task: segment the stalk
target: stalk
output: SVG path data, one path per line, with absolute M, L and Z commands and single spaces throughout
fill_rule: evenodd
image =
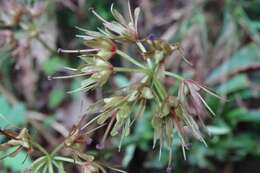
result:
M 89 49 L 75 50 L 67 50 L 59 48 L 57 51 L 59 53 L 86 53 L 99 51 L 99 49 Z
M 56 147 L 54 149 L 50 155 L 52 157 L 56 154 L 63 148 L 64 144 L 63 142 Z
M 155 78 L 154 81 L 154 82 L 157 86 L 157 88 L 162 95 L 164 99 L 167 95 L 167 91 L 166 90 L 159 80 Z
M 74 160 L 70 158 L 58 156 L 56 156 L 55 155 L 54 160 L 65 162 L 66 162 L 74 164 L 75 163 L 79 165 L 83 165 L 85 163 L 77 160 Z
M 146 53 L 147 52 L 145 48 L 140 41 L 137 41 L 136 43 L 140 50 L 144 53 Z M 148 57 L 147 62 L 148 65 L 150 69 L 151 68 L 153 67 L 153 63 L 152 62 Z
M 133 58 L 129 56 L 129 55 L 125 53 L 120 50 L 118 50 L 115 52 L 123 58 L 127 60 L 137 66 L 143 69 L 145 69 L 145 66 L 144 66 Z
M 145 70 L 143 69 L 138 69 L 123 67 L 113 67 L 113 70 L 116 72 L 131 72 L 129 73 L 134 72 L 141 73 L 145 73 Z
M 163 72 L 163 73 L 168 76 L 170 76 L 181 81 L 186 79 L 184 79 L 184 78 L 179 75 L 178 74 L 166 71 Z
M 34 146 L 36 148 L 40 151 L 47 156 L 49 155 L 49 154 L 42 146 L 37 143 L 32 142 L 32 144 L 31 142 L 32 146 Z

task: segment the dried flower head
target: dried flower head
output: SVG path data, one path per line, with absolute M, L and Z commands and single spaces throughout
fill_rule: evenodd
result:
M 107 60 L 111 58 L 116 52 L 117 48 L 116 44 L 109 38 L 103 34 L 98 32 L 92 31 L 91 31 L 77 27 L 77 28 L 82 31 L 87 35 L 77 35 L 77 37 L 82 38 L 84 41 L 85 45 L 93 49 L 80 50 L 82 51 L 80 52 L 95 52 L 95 51 L 97 52 L 96 55 L 102 58 Z M 64 50 L 61 49 L 59 50 L 64 52 Z M 65 51 L 66 53 L 66 50 Z
M 66 68 L 69 70 L 73 72 L 73 74 L 71 75 L 65 76 L 61 76 L 51 77 L 54 79 L 59 79 L 72 78 L 82 76 L 88 76 L 88 78 L 82 81 L 80 87 L 70 92 L 84 91 L 88 91 L 94 89 L 98 87 L 102 87 L 108 80 L 113 72 L 113 66 L 106 60 L 102 58 L 95 55 L 83 55 L 79 57 L 84 61 L 84 64 L 80 65 L 77 69 L 71 68 Z
M 97 130 L 103 126 L 105 126 L 104 125 L 96 127 L 92 129 L 87 129 L 98 117 L 98 116 L 94 118 L 86 123 L 83 121 L 86 119 L 86 115 L 83 115 L 81 119 L 77 125 L 73 125 L 65 141 L 64 142 L 64 146 L 66 147 L 70 147 L 78 143 L 89 144 L 93 141 L 92 140 L 89 135 Z
M 129 21 L 124 18 L 123 15 L 113 8 L 113 4 L 111 7 L 111 12 L 115 19 L 115 21 L 112 21 L 110 22 L 106 20 L 93 10 L 92 11 L 103 23 L 105 30 L 99 29 L 101 32 L 110 38 L 117 40 L 124 41 L 128 41 L 133 42 L 139 39 L 137 38 L 139 37 L 137 28 L 138 22 L 138 18 L 140 13 L 140 9 L 139 7 L 134 10 L 134 16 L 132 13 L 129 1 L 128 1 Z
M 25 128 L 23 128 L 18 135 L 16 132 L 8 130 L 0 130 L 0 134 L 1 132 L 5 137 L 9 139 L 7 142 L 0 144 L 0 150 L 3 151 L 4 151 L 9 148 L 13 148 L 14 146 L 15 150 L 11 153 L 10 153 L 5 156 L 1 158 L 0 159 L 1 160 L 7 157 L 12 156 L 14 157 L 17 154 L 23 149 L 27 151 L 29 153 L 33 151 L 33 149 L 31 143 L 31 138 L 29 134 L 27 129 Z
M 86 40 L 85 43 L 88 47 L 99 49 L 98 54 L 97 52 L 97 56 L 101 57 L 102 58 L 107 60 L 111 58 L 115 53 L 117 48 L 116 44 L 110 39 L 105 37 L 101 37 L 99 38 L 92 39 L 90 40 Z
M 147 47 L 149 48 L 147 50 L 143 55 L 145 59 L 150 58 L 155 58 L 155 60 L 157 63 L 161 61 L 163 58 L 168 56 L 172 54 L 173 51 L 177 50 L 179 45 L 178 44 L 174 45 L 171 44 L 165 41 L 158 39 L 145 39 L 143 42 L 143 44 Z

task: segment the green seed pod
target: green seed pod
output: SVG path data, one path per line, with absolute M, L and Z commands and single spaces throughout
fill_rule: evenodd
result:
M 162 61 L 165 55 L 163 54 L 165 53 L 161 51 L 157 51 L 156 49 L 154 56 L 155 62 L 158 63 Z
M 113 52 L 104 50 L 100 50 L 97 54 L 99 56 L 105 59 L 107 59 L 111 58 L 114 54 Z
M 128 99 L 129 102 L 135 101 L 138 97 L 139 93 L 137 90 L 135 90 L 129 94 Z
M 110 133 L 111 136 L 115 136 L 120 132 L 118 132 L 123 125 L 124 124 L 124 120 L 120 119 L 121 120 L 117 120 L 114 126 L 113 127 L 113 128 Z
M 163 117 L 167 116 L 170 112 L 170 108 L 168 104 L 164 104 L 161 110 L 162 112 L 161 116 L 162 115 L 161 117 Z
M 130 112 L 130 108 L 128 104 L 126 103 L 120 107 L 118 113 L 117 112 L 118 117 L 123 118 L 124 119 L 128 117 Z
M 146 99 L 150 99 L 154 98 L 153 94 L 151 89 L 147 87 L 144 87 L 142 90 L 142 97 Z

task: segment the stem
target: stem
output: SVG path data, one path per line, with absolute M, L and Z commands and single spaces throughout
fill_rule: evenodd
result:
M 129 56 L 129 55 L 125 53 L 120 50 L 118 50 L 115 52 L 123 58 L 129 61 L 139 67 L 144 69 L 146 67 L 144 66 L 133 58 Z
M 158 95 L 159 102 L 164 100 L 163 94 L 162 93 L 159 89 L 158 85 L 154 82 L 154 84 L 155 90 Z
M 163 72 L 163 73 L 168 76 L 170 76 L 181 81 L 186 79 L 184 79 L 184 78 L 179 75 L 178 74 L 166 71 Z
M 142 69 L 138 69 L 123 67 L 113 67 L 113 70 L 116 72 L 135 72 L 140 73 L 144 73 L 146 72 Z
M 79 165 L 83 165 L 84 163 L 80 161 L 74 160 L 70 158 L 57 156 L 53 158 L 55 159 L 54 160 L 66 162 L 73 163 L 74 164 L 75 163 Z
M 54 169 L 52 163 L 52 159 L 50 158 L 48 162 L 48 169 L 49 173 L 54 173 Z
M 103 137 L 101 141 L 101 144 L 104 145 L 106 139 L 109 133 L 109 131 L 110 131 L 114 121 L 115 121 L 116 117 L 116 115 L 112 115 L 112 117 L 108 125 Z
M 89 49 L 75 50 L 67 50 L 59 48 L 57 51 L 59 53 L 86 53 L 99 51 L 99 49 Z
M 146 53 L 146 49 L 145 48 L 140 41 L 137 41 L 136 43 L 137 45 L 143 53 Z
M 52 157 L 62 149 L 64 145 L 62 142 L 61 144 L 60 144 L 54 149 L 50 155 Z
M 147 52 L 145 48 L 140 41 L 137 41 L 136 43 L 140 50 L 144 53 L 146 53 Z M 148 58 L 147 61 L 148 66 L 151 68 L 153 67 L 153 63 L 152 63 L 150 58 Z
M 151 85 L 153 85 L 155 89 L 155 91 L 158 95 L 159 99 L 160 102 L 160 98 L 162 102 L 163 101 L 167 95 L 167 92 L 165 88 L 161 83 L 157 77 L 158 70 L 159 66 L 157 66 L 159 65 L 155 66 L 151 69 L 150 73 L 151 71 L 150 77 L 151 81 Z
M 162 95 L 164 99 L 167 95 L 167 94 L 166 90 L 159 80 L 155 78 L 154 81 L 155 85 L 156 84 L 158 90 Z
M 43 153 L 44 154 L 48 156 L 49 154 L 42 146 L 37 143 L 32 142 L 31 145 L 32 143 L 32 147 L 33 146 Z
M 84 73 L 79 73 L 81 74 L 76 74 L 64 76 L 50 76 L 47 78 L 52 79 L 66 79 L 78 77 L 85 76 L 88 74 Z

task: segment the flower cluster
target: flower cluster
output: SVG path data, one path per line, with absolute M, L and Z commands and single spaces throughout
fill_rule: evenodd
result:
M 60 78 L 84 76 L 89 76 L 82 81 L 81 85 L 76 91 L 82 90 L 87 91 L 101 87 L 111 78 L 113 74 L 118 72 L 133 73 L 142 73 L 142 79 L 130 85 L 111 96 L 100 100 L 88 108 L 87 113 L 98 113 L 95 119 L 100 126 L 107 123 L 107 127 L 100 145 L 96 146 L 99 148 L 104 147 L 104 143 L 108 135 L 115 136 L 121 133 L 121 141 L 119 147 L 120 149 L 122 140 L 130 133 L 130 127 L 138 117 L 142 115 L 147 107 L 147 103 L 155 105 L 155 112 L 152 118 L 152 125 L 154 128 L 154 146 L 156 146 L 156 141 L 159 140 L 161 149 L 164 145 L 170 150 L 169 159 L 169 168 L 171 164 L 173 137 L 174 132 L 176 131 L 180 139 L 184 151 L 190 148 L 189 139 L 190 133 L 199 140 L 206 144 L 201 133 L 201 127 L 205 127 L 203 121 L 206 114 L 206 109 L 213 114 L 214 114 L 201 95 L 199 91 L 203 91 L 214 96 L 219 97 L 207 88 L 191 80 L 187 80 L 175 73 L 166 71 L 164 67 L 164 60 L 174 52 L 182 50 L 178 44 L 171 44 L 163 40 L 146 38 L 140 40 L 137 26 L 140 9 L 136 7 L 133 17 L 129 4 L 129 17 L 130 21 L 128 21 L 117 11 L 111 6 L 111 12 L 116 21 L 107 21 L 93 10 L 93 13 L 103 22 L 104 28 L 98 28 L 99 32 L 78 28 L 86 34 L 77 36 L 83 39 L 88 49 L 82 50 L 59 50 L 62 52 L 80 53 L 80 57 L 84 63 L 77 68 L 67 68 L 75 74 L 63 77 L 53 77 Z M 180 83 L 178 94 L 176 96 L 170 95 L 164 83 L 166 76 L 172 77 Z M 134 58 L 119 49 L 122 43 L 130 45 L 136 45 L 140 54 L 143 59 Z M 115 55 L 133 64 L 129 67 L 116 67 L 110 63 L 110 59 Z
M 73 71 L 74 74 L 68 76 L 54 77 L 53 76 L 54 79 L 63 78 L 68 78 L 82 76 L 88 76 L 90 77 L 86 79 L 81 82 L 81 86 L 77 89 L 70 92 L 81 91 L 88 91 L 95 88 L 100 87 L 102 87 L 108 80 L 113 72 L 113 66 L 106 60 L 97 56 L 92 56 L 85 57 L 87 56 L 81 56 L 81 60 L 82 58 L 85 63 L 86 64 L 80 65 L 77 69 L 67 68 L 72 71 Z
M 27 152 L 27 156 L 24 158 L 24 162 L 27 158 L 28 154 L 32 154 L 33 152 L 38 150 L 42 155 L 38 158 L 29 166 L 25 172 L 29 173 L 46 172 L 54 172 L 64 170 L 64 166 L 63 163 L 70 163 L 78 165 L 84 173 L 92 173 L 101 172 L 106 173 L 107 168 L 117 172 L 125 173 L 125 172 L 107 165 L 107 164 L 96 160 L 93 155 L 83 152 L 79 149 L 85 145 L 77 145 L 80 144 L 87 144 L 91 143 L 90 134 L 103 126 L 103 125 L 97 127 L 92 129 L 86 129 L 90 124 L 94 122 L 96 118 L 86 123 L 84 115 L 78 124 L 73 126 L 70 131 L 66 139 L 60 144 L 54 148 L 52 152 L 49 152 L 39 144 L 34 141 L 29 133 L 29 130 L 26 128 L 21 129 L 19 133 L 13 130 L 5 129 L 0 130 L 0 134 L 1 134 L 8 140 L 0 145 L 0 152 L 8 152 L 10 153 L 0 157 L 0 160 L 4 159 L 7 157 L 15 157 L 21 150 L 25 150 Z M 59 155 L 60 149 L 64 149 L 67 156 Z M 12 149 L 14 151 L 10 152 L 8 151 Z
M 115 21 L 108 21 L 103 18 L 93 10 L 91 11 L 102 21 L 105 28 L 104 30 L 100 29 L 101 32 L 105 35 L 112 39 L 117 40 L 134 42 L 137 40 L 138 40 L 139 35 L 138 34 L 137 27 L 138 23 L 138 19 L 140 12 L 140 8 L 136 8 L 134 11 L 134 15 L 132 15 L 132 13 L 129 2 L 128 0 L 128 5 L 129 17 L 130 21 L 127 21 L 118 11 L 113 8 L 113 4 L 111 7 L 111 12 L 113 16 L 115 19 Z
M 33 150 L 31 142 L 31 137 L 29 134 L 27 129 L 25 128 L 23 128 L 19 133 L 13 132 L 15 131 L 7 130 L 0 130 L 0 134 L 1 133 L 6 136 L 9 140 L 7 142 L 0 144 L 0 151 L 4 151 L 10 148 L 15 148 L 15 150 L 11 153 L 10 153 L 5 156 L 1 158 L 0 159 L 1 160 L 5 158 L 6 157 L 10 156 L 14 157 L 15 156 L 23 149 L 27 151 L 29 153 L 31 153 Z

